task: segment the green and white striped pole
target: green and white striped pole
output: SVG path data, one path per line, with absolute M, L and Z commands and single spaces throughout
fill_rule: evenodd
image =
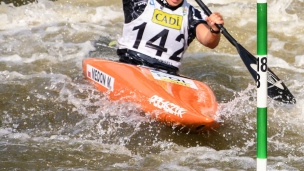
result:
M 257 63 L 257 171 L 266 171 L 267 167 L 267 92 L 267 35 L 267 0 L 257 0 L 257 54 L 258 58 Z

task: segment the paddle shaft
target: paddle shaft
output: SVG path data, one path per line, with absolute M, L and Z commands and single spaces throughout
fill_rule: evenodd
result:
M 232 45 L 237 46 L 238 44 L 238 43 L 228 32 L 222 24 L 216 24 L 216 25 L 220 30 L 221 32 Z M 206 5 L 200 0 L 195 0 L 198 4 L 209 17 L 212 13 Z
M 252 55 L 235 40 L 228 32 L 222 24 L 216 24 L 216 25 L 220 30 L 221 32 L 232 45 L 235 46 L 241 57 L 245 65 L 255 80 L 257 79 L 256 71 L 249 65 L 257 62 L 257 58 Z M 206 5 L 200 0 L 195 0 L 198 4 L 209 17 L 212 13 Z M 245 53 L 247 54 L 245 55 L 241 55 Z
M 274 99 L 284 103 L 295 104 L 296 100 L 282 81 L 269 69 L 268 67 L 267 72 L 269 76 L 267 80 L 268 82 L 268 96 Z M 248 70 L 258 84 L 258 76 L 256 71 L 257 69 L 257 65 L 256 65 L 258 61 L 257 58 L 250 53 L 240 44 L 232 37 L 224 27 L 222 24 L 216 24 L 216 25 L 221 32 L 232 45 L 235 46 L 240 56 Z M 195 0 L 197 3 L 203 10 L 209 17 L 212 13 L 204 3 L 200 0 Z
M 250 64 L 255 63 L 257 62 L 257 58 L 255 57 L 251 54 L 240 44 L 231 36 L 222 24 L 215 24 L 220 30 L 221 32 L 232 45 L 235 46 L 241 57 L 245 65 L 255 80 L 256 80 L 256 71 L 251 68 Z M 209 17 L 212 13 L 206 5 L 200 0 L 195 0 L 198 4 Z M 242 55 L 244 53 L 247 55 Z

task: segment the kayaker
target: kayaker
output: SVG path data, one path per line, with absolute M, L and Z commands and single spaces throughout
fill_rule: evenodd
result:
M 199 42 L 205 46 L 213 49 L 218 45 L 221 37 L 220 31 L 215 24 L 224 24 L 224 20 L 221 14 L 216 12 L 212 14 L 208 17 L 205 13 L 195 8 L 186 1 L 188 0 L 123 0 L 124 24 L 122 36 L 118 41 L 118 48 L 117 52 L 120 62 L 128 63 L 136 65 L 143 65 L 167 71 L 168 73 L 177 74 L 184 54 L 190 43 L 196 38 Z

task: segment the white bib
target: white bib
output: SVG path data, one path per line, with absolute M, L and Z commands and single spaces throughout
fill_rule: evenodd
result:
M 143 13 L 136 19 L 130 23 L 124 24 L 123 33 L 122 37 L 119 40 L 119 49 L 128 49 L 142 53 L 151 57 L 159 60 L 167 64 L 178 67 L 182 64 L 180 62 L 182 58 L 184 53 L 188 47 L 187 43 L 188 37 L 188 16 L 189 4 L 184 0 L 183 5 L 174 11 L 163 7 L 155 0 L 149 0 L 147 5 Z

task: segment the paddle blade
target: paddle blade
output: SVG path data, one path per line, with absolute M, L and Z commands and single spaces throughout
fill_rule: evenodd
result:
M 274 99 L 275 100 L 281 101 L 281 102 L 289 104 L 294 104 L 296 103 L 296 99 L 294 97 L 282 81 L 268 68 L 268 80 L 267 78 L 268 84 L 268 96 Z
M 294 104 L 296 103 L 296 99 L 294 97 L 282 81 L 272 72 L 270 68 L 268 68 L 268 73 L 267 71 L 268 77 L 267 79 L 268 83 L 268 96 L 273 99 L 284 103 L 290 104 Z M 257 58 L 255 57 L 251 54 L 243 47 L 240 44 L 236 43 L 235 46 L 242 60 L 249 71 L 255 80 L 256 82 L 257 80 Z

